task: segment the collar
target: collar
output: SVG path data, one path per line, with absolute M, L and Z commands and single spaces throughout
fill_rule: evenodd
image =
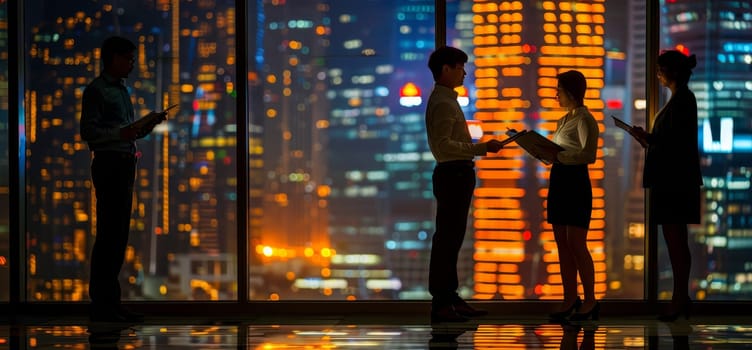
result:
M 568 117 L 574 118 L 581 115 L 583 111 L 587 111 L 587 107 L 583 105 L 581 106 L 575 107 L 575 108 L 567 112 L 567 114 L 565 114 L 565 121 L 567 120 L 567 116 Z
M 101 74 L 102 77 L 107 83 L 124 86 L 125 84 L 125 79 L 115 77 L 106 72 L 103 71 Z
M 450 95 L 454 98 L 457 98 L 458 94 L 456 90 L 447 86 L 439 84 L 435 84 L 433 89 L 442 94 L 449 95 Z

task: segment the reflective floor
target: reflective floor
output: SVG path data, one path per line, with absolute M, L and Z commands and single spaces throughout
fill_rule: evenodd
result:
M 36 320 L 13 325 L 7 323 L 0 325 L 0 349 L 275 349 L 557 349 L 729 349 L 752 348 L 752 319 L 735 319 L 733 323 L 723 318 L 702 318 L 666 323 L 640 318 L 607 318 L 599 321 L 564 325 L 547 323 L 542 319 L 531 318 L 519 320 L 486 318 L 472 323 L 434 325 L 413 319 L 350 319 L 319 317 L 277 317 L 247 321 L 219 322 L 212 320 L 163 318 L 149 319 L 139 325 L 91 324 L 84 318 Z

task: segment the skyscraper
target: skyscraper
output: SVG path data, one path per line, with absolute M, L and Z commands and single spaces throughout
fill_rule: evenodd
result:
M 555 131 L 555 122 L 565 114 L 556 103 L 556 74 L 571 69 L 577 69 L 586 76 L 588 87 L 584 101 L 602 128 L 604 106 L 600 96 L 604 75 L 604 1 L 543 2 L 534 4 L 521 1 L 498 2 L 490 1 L 476 1 L 473 6 L 476 106 L 475 119 L 480 120 L 485 137 L 501 137 L 507 128 L 537 130 L 545 135 Z M 562 292 L 556 248 L 551 227 L 545 222 L 546 196 L 549 169 L 517 147 L 507 147 L 497 154 L 476 162 L 481 183 L 476 190 L 474 208 L 476 249 L 475 286 L 476 298 L 487 299 L 499 296 L 508 299 L 537 298 L 562 298 Z M 590 175 L 593 186 L 593 212 L 588 239 L 596 270 L 596 295 L 603 296 L 606 290 L 606 274 L 604 240 L 606 229 L 605 225 L 604 190 L 601 186 L 604 163 L 600 150 L 596 162 L 590 166 Z
M 209 292 L 213 298 L 233 298 L 234 280 L 227 282 L 225 263 L 235 264 L 235 211 L 234 158 L 234 100 L 232 96 L 234 56 L 234 8 L 201 2 L 186 5 L 190 11 L 180 11 L 178 1 L 141 2 L 131 1 L 114 4 L 91 4 L 74 8 L 68 3 L 47 3 L 31 15 L 28 21 L 36 34 L 30 38 L 28 64 L 30 81 L 27 93 L 27 172 L 29 221 L 29 291 L 34 300 L 84 300 L 86 296 L 89 253 L 95 231 L 96 218 L 94 194 L 89 175 L 90 152 L 78 135 L 78 118 L 80 114 L 80 95 L 87 83 L 102 71 L 99 47 L 107 36 L 117 34 L 130 38 L 137 45 L 135 68 L 126 81 L 138 117 L 176 102 L 181 106 L 148 137 L 138 141 L 140 155 L 129 243 L 121 276 L 125 298 L 160 298 L 185 299 L 193 297 L 190 282 Z M 195 261 L 195 254 L 215 254 L 220 251 L 228 254 L 219 261 L 202 257 Z M 193 270 L 180 281 L 181 264 Z M 206 16 L 199 18 L 189 15 L 199 11 Z
M 254 294 L 254 298 L 291 298 L 294 293 L 291 288 L 295 280 L 310 278 L 322 279 L 322 269 L 329 265 L 330 247 L 328 233 L 329 187 L 326 181 L 327 167 L 325 153 L 327 146 L 325 130 L 328 126 L 325 61 L 329 35 L 328 8 L 323 1 L 296 2 L 258 3 L 251 7 L 257 21 L 252 35 L 255 51 L 249 52 L 255 60 L 250 71 L 258 79 L 251 91 L 257 98 L 251 108 L 254 113 L 251 118 L 251 171 L 262 177 L 251 180 L 251 261 L 260 261 L 250 274 L 263 277 L 263 283 L 254 277 L 254 284 L 267 293 Z
M 699 123 L 698 127 L 704 188 L 702 225 L 692 227 L 691 236 L 693 259 L 692 290 L 696 293 L 695 298 L 724 299 L 752 295 L 752 280 L 749 267 L 752 261 L 749 257 L 752 246 L 752 195 L 750 191 L 750 180 L 752 176 L 752 122 L 749 116 L 752 111 L 752 69 L 752 30 L 751 4 L 746 1 L 665 1 L 663 8 L 661 49 L 677 49 L 696 56 L 698 64 L 689 83 L 697 98 Z M 665 295 L 672 289 L 669 284 L 659 284 L 660 292 Z M 661 270 L 670 268 L 668 263 L 661 265 Z

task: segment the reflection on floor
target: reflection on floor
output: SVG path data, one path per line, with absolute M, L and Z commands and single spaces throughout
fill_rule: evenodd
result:
M 696 319 L 666 323 L 645 319 L 611 318 L 599 321 L 565 325 L 551 324 L 533 318 L 514 321 L 510 319 L 486 319 L 465 324 L 447 324 L 433 325 L 411 321 L 400 324 L 399 319 L 385 320 L 382 324 L 372 322 L 350 323 L 346 319 L 326 318 L 310 319 L 295 317 L 281 323 L 259 320 L 223 323 L 205 322 L 198 320 L 148 319 L 145 323 L 136 325 L 90 324 L 85 320 L 50 320 L 14 325 L 0 324 L 0 350 L 11 349 L 252 349 L 514 349 L 733 349 L 748 347 L 752 340 L 752 318 L 729 324 L 721 319 Z

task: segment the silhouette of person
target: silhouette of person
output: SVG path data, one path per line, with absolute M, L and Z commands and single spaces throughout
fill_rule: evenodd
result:
M 110 349 L 114 350 L 119 349 L 118 343 L 120 340 L 122 331 L 130 329 L 131 325 L 123 323 L 98 323 L 89 324 L 87 329 L 90 348 L 95 349 Z
M 667 324 L 671 336 L 672 348 L 675 350 L 686 350 L 690 349 L 689 337 L 693 332 L 692 326 L 686 322 L 671 322 Z M 658 324 L 647 329 L 648 333 L 647 340 L 647 349 L 660 349 L 661 338 L 659 335 Z
M 588 164 L 595 162 L 599 135 L 598 125 L 592 115 L 584 104 L 584 98 L 587 86 L 585 76 L 575 69 L 558 74 L 558 91 L 557 96 L 560 106 L 566 109 L 567 113 L 558 121 L 552 140 L 564 149 L 557 154 L 551 168 L 547 204 L 547 222 L 552 225 L 558 253 L 564 294 L 564 300 L 557 310 L 549 315 L 554 320 L 562 320 L 569 316 L 571 320 L 597 319 L 600 306 L 595 299 L 594 286 L 594 265 L 587 244 L 587 236 L 592 212 L 592 191 L 588 168 Z M 585 299 L 583 304 L 577 293 L 577 280 L 578 272 L 583 286 Z
M 121 307 L 121 289 L 118 276 L 123 264 L 129 233 L 133 193 L 137 164 L 136 139 L 148 135 L 157 123 L 164 119 L 164 112 L 152 112 L 147 116 L 155 121 L 140 128 L 129 127 L 135 118 L 129 91 L 124 82 L 134 67 L 136 45 L 125 37 L 113 36 L 104 41 L 101 48 L 101 57 L 103 64 L 103 72 L 87 85 L 83 93 L 80 133 L 92 153 L 91 175 L 96 197 L 96 235 L 91 254 L 89 294 L 91 301 L 90 317 L 92 321 L 122 322 L 139 321 L 144 317 Z
M 435 50 L 430 56 L 428 64 L 436 83 L 427 103 L 425 119 L 429 147 L 437 163 L 432 174 L 433 192 L 437 202 L 436 228 L 433 236 L 429 270 L 429 291 L 432 296 L 431 318 L 433 322 L 461 322 L 473 317 L 484 315 L 487 311 L 474 309 L 458 295 L 457 259 L 465 235 L 470 204 L 476 181 L 473 157 L 498 152 L 502 147 L 502 143 L 495 139 L 485 142 L 473 143 L 464 115 L 457 101 L 457 93 L 454 88 L 461 86 L 466 73 L 464 67 L 469 58 L 462 50 L 448 46 L 444 46 Z
M 643 173 L 643 187 L 649 189 L 649 220 L 661 227 L 668 251 L 673 274 L 673 292 L 670 307 L 658 317 L 663 321 L 673 321 L 682 314 L 688 319 L 691 300 L 689 293 L 689 277 L 691 265 L 691 256 L 688 244 L 688 224 L 699 224 L 701 212 L 700 201 L 700 189 L 703 184 L 700 167 L 697 126 L 698 122 L 696 97 L 688 87 L 688 82 L 696 63 L 695 55 L 688 56 L 676 50 L 669 50 L 659 54 L 657 77 L 660 83 L 671 91 L 671 98 L 656 115 L 650 133 L 638 126 L 632 127 L 632 134 L 647 147 Z
M 429 349 L 459 349 L 459 344 L 456 338 L 469 331 L 476 331 L 478 327 L 478 324 L 466 323 L 464 324 L 436 324 L 432 325 L 431 337 L 429 341 Z
M 590 350 L 595 349 L 595 333 L 598 327 L 597 325 L 590 325 L 586 326 L 575 324 L 570 324 L 565 322 L 561 324 L 563 332 L 562 338 L 560 344 L 560 350 Z M 578 345 L 578 336 L 581 329 L 583 332 L 582 342 Z

